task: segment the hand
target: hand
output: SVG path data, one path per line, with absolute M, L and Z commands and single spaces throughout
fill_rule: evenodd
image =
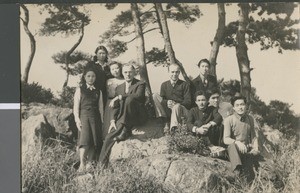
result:
M 206 124 L 201 126 L 207 129 L 208 129 L 213 125 L 209 123 Z
M 117 95 L 116 97 L 111 100 L 109 104 L 109 107 L 113 108 L 115 103 L 115 101 L 117 101 L 119 99 Z
M 111 121 L 111 123 L 109 127 L 108 133 L 109 133 L 114 129 L 116 129 L 116 126 L 115 121 Z
M 172 100 L 168 100 L 167 103 L 168 108 L 172 109 L 175 104 L 176 103 Z
M 247 153 L 247 148 L 245 144 L 239 141 L 235 141 L 235 143 L 237 146 L 239 151 L 244 154 L 245 153 Z
M 253 149 L 248 153 L 254 155 L 258 155 L 260 153 L 259 150 L 255 149 Z
M 208 128 L 203 126 L 200 127 L 196 129 L 196 134 L 199 134 L 204 135 L 208 132 Z
M 81 128 L 82 126 L 80 121 L 76 122 L 76 125 L 79 131 L 81 131 Z

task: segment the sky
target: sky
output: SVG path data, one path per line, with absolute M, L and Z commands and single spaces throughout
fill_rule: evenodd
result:
M 299 87 L 300 77 L 300 51 L 283 51 L 283 54 L 279 54 L 276 48 L 265 51 L 261 51 L 258 43 L 253 45 L 248 45 L 248 54 L 250 61 L 250 65 L 254 69 L 251 73 L 251 85 L 256 88 L 258 96 L 267 104 L 272 100 L 279 100 L 290 104 L 292 109 L 295 113 L 300 114 L 300 91 Z M 195 77 L 200 73 L 196 65 L 200 59 L 209 57 L 211 47 L 209 42 L 213 40 L 217 27 L 218 16 L 216 4 L 203 4 L 198 4 L 203 15 L 194 23 L 187 27 L 184 24 L 168 20 L 171 41 L 177 58 L 181 61 L 188 75 Z M 44 20 L 45 16 L 39 14 L 39 8 L 32 4 L 27 6 L 30 13 L 30 22 L 29 27 L 32 33 L 35 34 L 36 44 L 36 51 L 29 76 L 29 82 L 37 82 L 45 88 L 49 88 L 56 94 L 61 90 L 65 77 L 65 72 L 61 69 L 59 65 L 54 63 L 51 56 L 60 51 L 70 49 L 79 37 L 77 35 L 66 37 L 59 35 L 47 37 L 41 36 L 37 34 L 41 24 Z M 130 6 L 129 4 L 120 4 L 113 10 L 107 10 L 102 4 L 86 4 L 86 8 L 90 11 L 91 23 L 85 29 L 85 34 L 82 42 L 76 50 L 85 52 L 90 54 L 94 54 L 95 48 L 99 45 L 100 35 L 109 28 L 110 23 L 116 15 L 123 11 L 127 10 Z M 218 79 L 224 78 L 225 81 L 232 79 L 240 80 L 238 65 L 236 57 L 235 48 L 221 47 L 219 53 L 217 60 L 217 75 Z M 168 79 L 167 68 L 161 67 L 155 67 L 151 64 L 147 65 L 150 82 L 153 92 L 159 92 L 160 86 L 162 82 Z M 23 72 L 30 52 L 30 42 L 20 22 L 21 54 L 21 73 Z M 164 48 L 163 40 L 158 31 L 153 31 L 145 35 L 145 43 L 146 51 L 155 47 Z M 135 60 L 137 56 L 134 41 L 128 47 L 127 51 L 114 60 L 125 63 L 131 60 Z M 236 3 L 226 7 L 226 24 L 238 18 L 238 11 Z M 76 86 L 80 77 L 71 77 L 68 86 Z M 299 12 L 294 12 L 293 17 L 299 18 Z

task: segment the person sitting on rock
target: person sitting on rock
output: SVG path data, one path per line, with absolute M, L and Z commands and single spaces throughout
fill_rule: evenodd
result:
M 208 98 L 210 98 L 210 96 L 206 94 L 202 91 L 200 90 L 195 93 L 195 102 L 198 106 L 191 109 L 190 110 L 188 116 L 187 123 L 188 129 L 193 133 L 202 137 L 205 137 L 209 140 L 207 140 L 207 145 L 211 145 L 218 146 L 219 144 L 219 129 L 222 122 L 222 116 L 218 113 L 218 109 L 213 106 L 208 106 Z
M 234 113 L 230 116 L 227 117 L 224 121 L 224 134 L 223 138 L 226 145 L 228 145 L 227 149 L 232 171 L 238 175 L 244 170 L 244 174 L 246 174 L 252 178 L 254 175 L 253 166 L 258 166 L 254 159 L 254 155 L 259 155 L 258 145 L 258 141 L 255 130 L 254 125 L 254 118 L 246 113 L 246 98 L 238 94 L 231 99 L 231 103 L 233 106 Z
M 178 64 L 170 64 L 169 69 L 170 80 L 163 82 L 160 89 L 160 95 L 156 94 L 153 95 L 153 101 L 154 99 L 156 113 L 158 117 L 162 117 L 165 124 L 164 131 L 165 133 L 169 133 L 170 129 L 176 129 L 179 123 L 181 123 L 182 117 L 187 117 L 188 110 L 191 106 L 191 102 L 190 85 L 184 81 L 179 79 L 180 70 Z
M 105 165 L 108 163 L 108 159 L 110 151 L 115 142 L 126 140 L 131 134 L 133 126 L 141 125 L 146 122 L 147 116 L 145 105 L 145 82 L 138 80 L 134 78 L 135 74 L 135 70 L 133 66 L 129 64 L 125 64 L 122 69 L 122 73 L 124 77 L 125 82 L 117 86 L 115 92 L 115 97 L 111 101 L 109 105 L 110 108 L 113 108 L 113 111 L 110 123 L 109 132 L 106 137 L 103 145 L 99 159 L 100 162 Z
M 218 88 L 215 87 L 210 89 L 206 92 L 209 97 L 208 101 L 208 105 L 211 106 L 215 107 L 218 111 L 218 113 L 222 116 L 223 120 L 227 117 L 233 114 L 233 109 L 231 104 L 227 102 L 223 101 L 220 101 L 221 92 L 220 91 Z M 215 137 L 219 139 L 217 144 L 220 146 L 224 147 L 225 145 L 223 141 L 223 135 L 224 129 L 223 122 L 217 127 L 219 128 L 215 130 Z

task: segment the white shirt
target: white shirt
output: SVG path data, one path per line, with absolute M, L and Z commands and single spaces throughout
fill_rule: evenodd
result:
M 129 88 L 131 85 L 132 81 L 128 82 L 125 82 L 125 93 L 127 94 L 129 90 Z
M 172 86 L 174 87 L 178 80 L 175 81 L 171 80 L 170 81 Z

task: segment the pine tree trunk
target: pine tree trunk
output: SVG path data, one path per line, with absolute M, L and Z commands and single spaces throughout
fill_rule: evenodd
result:
M 70 72 L 69 66 L 70 62 L 70 56 L 79 45 L 81 42 L 83 38 L 84 34 L 84 24 L 82 21 L 81 31 L 80 36 L 78 40 L 66 54 L 65 58 L 66 70 L 66 79 L 63 85 L 63 90 L 68 84 L 68 83 Z
M 69 74 L 70 74 L 67 70 L 66 74 L 66 78 L 63 85 L 63 90 L 66 86 L 67 87 L 69 79 Z M 69 69 L 68 65 L 67 68 L 68 69 Z
M 224 36 L 225 28 L 225 7 L 224 3 L 219 3 L 217 4 L 218 8 L 218 27 L 216 33 L 216 34 L 212 43 L 212 47 L 209 60 L 211 64 L 211 74 L 217 77 L 216 74 L 216 67 L 217 63 L 216 62 L 219 50 L 219 48 L 222 42 Z
M 250 67 L 250 63 L 247 52 L 248 49 L 245 40 L 245 35 L 247 26 L 249 21 L 248 22 L 249 12 L 249 4 L 247 3 L 242 3 L 240 4 L 239 5 L 240 9 L 239 10 L 239 24 L 237 34 L 236 54 L 239 67 L 240 76 L 241 80 L 241 91 L 243 95 L 247 98 L 247 101 L 250 101 L 251 87 L 251 79 L 250 74 L 251 70 Z
M 26 6 L 22 4 L 19 5 L 21 6 L 24 11 L 25 18 L 23 19 L 21 19 L 23 23 L 24 29 L 30 40 L 31 50 L 28 60 L 26 64 L 26 65 L 22 79 L 24 82 L 28 83 L 29 74 L 33 59 L 35 54 L 36 48 L 36 42 L 34 37 L 30 31 L 28 27 L 29 19 L 29 12 Z
M 137 44 L 136 43 L 137 57 L 137 61 L 140 66 L 140 74 L 141 80 L 145 81 L 146 83 L 146 95 L 152 97 L 152 93 L 150 84 L 148 76 L 147 68 L 145 60 L 145 49 L 144 38 L 142 30 L 142 27 L 139 14 L 137 3 L 131 3 L 131 11 L 134 25 L 135 29 L 136 38 Z
M 168 56 L 169 59 L 171 64 L 177 64 L 180 68 L 182 74 L 185 80 L 190 83 L 191 81 L 186 73 L 182 64 L 182 63 L 177 60 L 175 56 L 175 53 L 172 46 L 170 38 L 168 26 L 166 17 L 162 7 L 162 4 L 160 3 L 155 3 L 155 7 L 157 14 L 159 26 L 161 27 L 161 29 L 165 44 L 165 48 L 167 52 Z

